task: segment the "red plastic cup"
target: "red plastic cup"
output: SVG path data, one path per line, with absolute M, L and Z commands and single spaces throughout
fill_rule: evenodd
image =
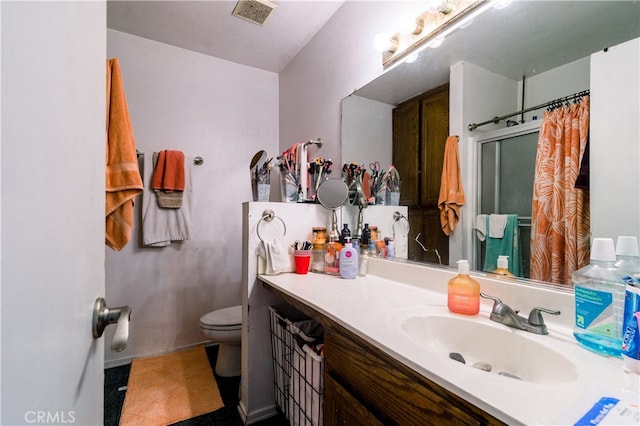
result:
M 311 256 L 311 250 L 295 250 L 294 254 L 296 273 L 299 274 L 307 274 L 309 268 Z

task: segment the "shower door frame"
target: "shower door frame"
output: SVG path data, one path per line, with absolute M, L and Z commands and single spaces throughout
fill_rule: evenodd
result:
M 482 149 L 484 144 L 503 140 L 539 132 L 542 120 L 529 121 L 530 122 L 487 132 L 475 134 L 475 156 L 476 160 L 475 171 L 476 182 L 474 211 L 472 216 L 475 224 L 475 218 L 479 215 L 481 210 L 482 190 Z M 472 228 L 472 268 L 482 272 L 481 255 L 481 243 L 477 237 L 474 224 Z M 500 181 L 500 177 L 498 172 L 494 182 L 499 189 Z M 499 144 L 496 150 L 496 156 L 499 157 L 500 153 Z M 499 203 L 499 194 L 494 201 L 494 205 Z M 499 159 L 495 170 L 499 170 Z M 497 190 L 498 195 L 501 191 Z

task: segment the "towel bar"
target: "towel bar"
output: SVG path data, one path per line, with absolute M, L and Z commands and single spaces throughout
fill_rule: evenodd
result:
M 256 226 L 256 231 L 260 241 L 263 241 L 259 231 L 260 225 L 263 221 L 267 222 L 271 222 L 274 218 L 280 220 L 283 226 L 283 236 L 286 236 L 286 225 L 285 223 L 280 217 L 276 216 L 273 210 L 268 209 L 263 212 L 261 219 L 258 222 Z
M 200 165 L 204 164 L 204 158 L 200 156 L 196 156 L 193 160 L 194 165 Z M 136 154 L 138 158 L 140 157 L 144 157 L 144 152 L 142 152 L 136 149 Z

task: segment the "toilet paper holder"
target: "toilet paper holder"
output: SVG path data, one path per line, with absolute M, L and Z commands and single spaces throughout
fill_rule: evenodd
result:
M 125 349 L 128 339 L 131 310 L 129 306 L 125 306 L 114 308 L 108 308 L 104 298 L 98 297 L 95 302 L 94 307 L 92 325 L 92 329 L 93 337 L 97 339 L 101 337 L 106 327 L 111 324 L 116 324 L 116 328 L 111 345 L 111 350 L 119 352 Z

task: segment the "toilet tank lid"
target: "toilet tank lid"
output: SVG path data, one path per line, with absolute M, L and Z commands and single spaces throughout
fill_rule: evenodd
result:
M 211 325 L 224 325 L 228 326 L 235 325 L 240 325 L 242 321 L 242 307 L 240 305 L 225 308 L 213 311 L 201 317 L 200 322 L 204 324 Z

